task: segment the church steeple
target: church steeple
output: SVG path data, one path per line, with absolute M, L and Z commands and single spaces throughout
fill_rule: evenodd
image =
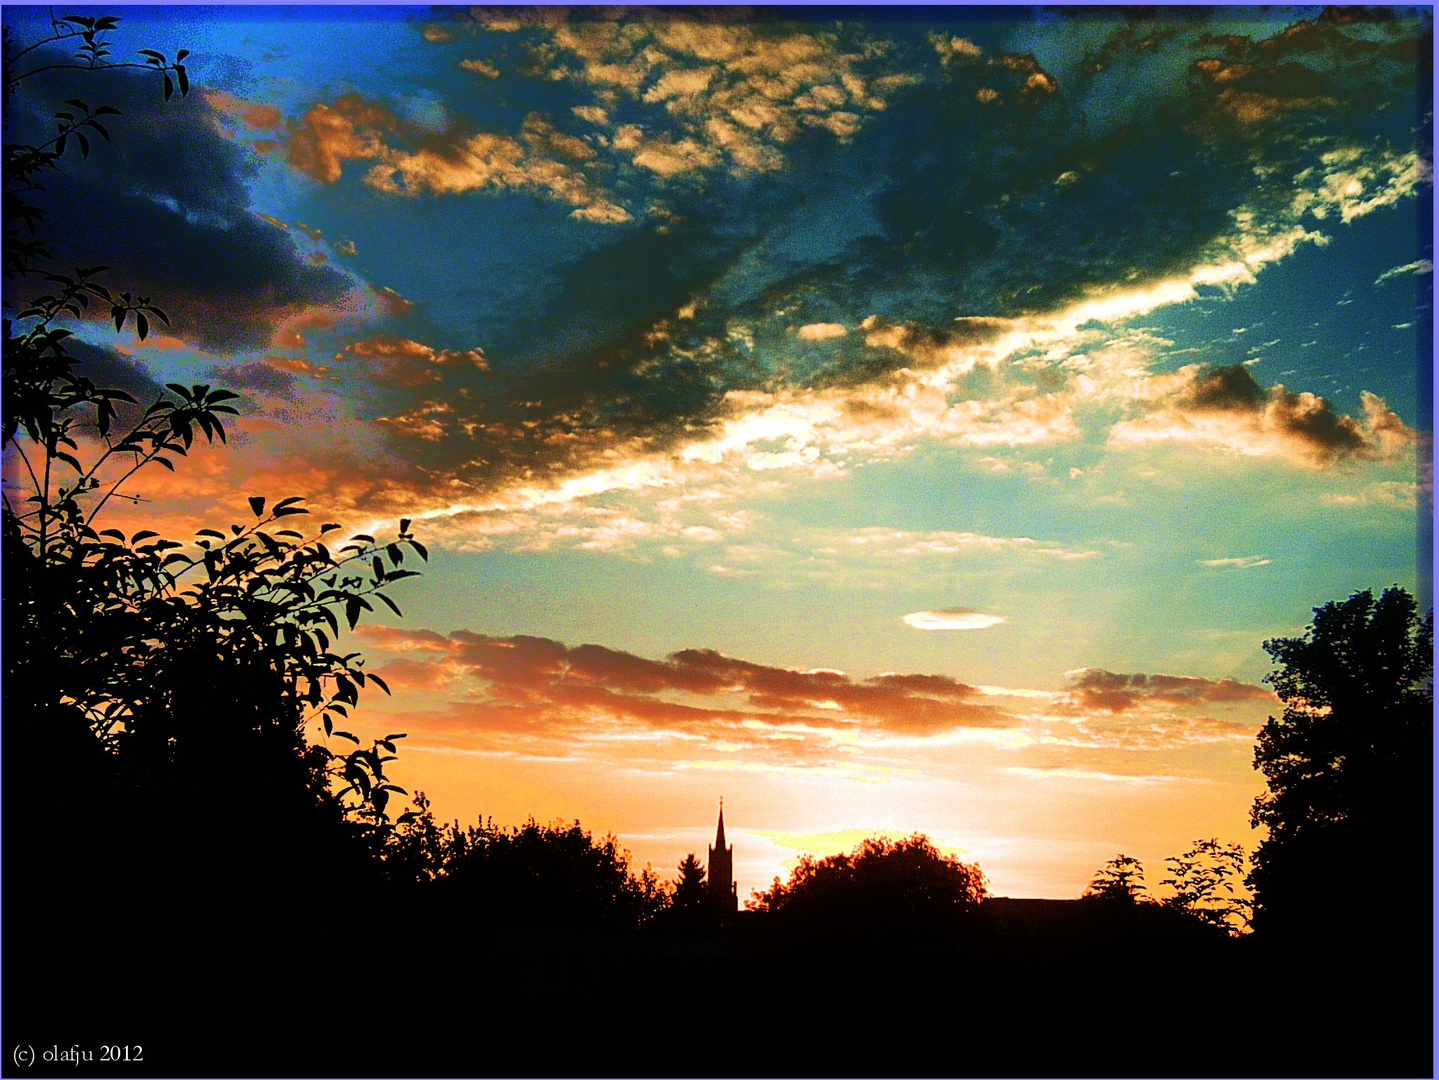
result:
M 723 800 L 721 796 L 715 845 L 709 848 L 709 865 L 707 881 L 710 902 L 719 910 L 725 912 L 735 912 L 738 907 L 736 883 L 733 879 L 733 845 L 726 845 L 724 829 Z

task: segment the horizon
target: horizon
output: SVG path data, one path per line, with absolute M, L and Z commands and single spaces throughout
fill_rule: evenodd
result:
M 103 525 L 180 537 L 252 518 L 246 499 L 304 497 L 310 518 L 387 539 L 408 518 L 430 561 L 345 639 L 394 692 L 364 691 L 351 727 L 361 738 L 407 733 L 390 775 L 446 822 L 578 821 L 670 879 L 688 852 L 706 862 L 721 796 L 741 906 L 799 859 L 916 833 L 985 871 L 992 896 L 1070 899 L 1118 852 L 1140 858 L 1153 896 L 1170 857 L 1211 836 L 1253 852 L 1254 735 L 1279 708 L 1262 642 L 1299 634 L 1322 603 L 1397 584 L 1432 608 L 1432 116 L 1423 64 L 1433 13 L 1400 7 L 1385 21 L 1292 8 L 1037 13 L 1010 9 L 775 9 L 750 20 L 707 10 L 114 8 L 113 57 L 189 49 L 189 95 L 164 102 L 150 72 L 84 82 L 83 98 L 124 112 L 44 197 L 57 263 L 112 266 L 115 285 L 149 296 L 171 316 L 144 340 L 91 319 L 74 325 L 84 374 L 149 400 L 168 382 L 212 384 L 242 395 L 228 439 L 133 481 L 144 501 L 108 510 Z M 26 82 L 8 109 L 18 131 L 37 130 L 77 80 L 60 71 Z M 49 26 L 43 8 L 6 6 L 3 18 L 23 45 Z

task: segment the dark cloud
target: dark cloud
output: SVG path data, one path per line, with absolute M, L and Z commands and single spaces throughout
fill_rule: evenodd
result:
M 866 75 L 904 72 L 910 79 L 846 141 L 805 133 L 784 144 L 784 169 L 738 176 L 717 172 L 654 186 L 666 214 L 615 228 L 572 259 L 511 318 L 490 319 L 482 338 L 494 377 L 482 385 L 469 373 L 447 373 L 440 385 L 407 395 L 387 387 L 389 416 L 413 414 L 411 453 L 435 468 L 447 461 L 485 462 L 479 474 L 567 468 L 622 443 L 653 449 L 701 433 L 719 416 L 727 391 L 854 384 L 944 359 L 945 350 L 996 335 L 1002 320 L 1048 310 L 1116 288 L 1157 282 L 1212 258 L 1214 241 L 1233 232 L 1238 208 L 1287 214 L 1294 198 L 1293 178 L 1346 138 L 1403 151 L 1413 146 L 1424 18 L 1368 23 L 1338 16 L 1300 22 L 1262 41 L 1226 33 L 1226 15 L 1207 10 L 1060 13 L 1049 25 L 1024 21 L 1025 47 L 1005 46 L 1020 24 L 987 19 L 854 23 L 844 33 L 889 42 Z M 1302 395 L 1258 389 L 1244 372 L 1219 370 L 1196 385 L 1184 408 L 1239 414 L 1264 409 L 1269 428 L 1331 460 L 1363 452 L 1364 437 L 1351 422 Z M 845 326 L 845 336 L 805 341 L 794 330 L 815 322 Z M 424 411 L 441 396 L 452 404 L 462 389 L 475 395 L 445 420 Z M 934 35 L 974 43 L 937 50 Z M 678 320 L 675 311 L 697 299 L 695 314 Z M 994 321 L 955 324 L 956 315 Z
M 1192 408 L 1204 410 L 1257 410 L 1262 408 L 1266 400 L 1266 394 L 1243 365 L 1234 365 L 1207 370 L 1198 376 L 1185 394 L 1186 403 Z
M 347 278 L 333 269 L 305 264 L 289 234 L 260 220 L 250 209 L 245 183 L 255 170 L 246 149 L 222 136 L 202 92 L 164 102 L 155 78 L 113 69 L 91 78 L 82 91 L 92 105 L 111 104 L 124 114 L 106 119 L 114 142 L 94 137 L 88 161 L 70 149 L 60 170 L 43 178 L 46 190 L 35 197 L 45 214 L 42 234 L 61 268 L 100 265 L 114 267 L 104 278 L 113 287 L 149 297 L 171 316 L 170 334 L 213 350 L 259 347 L 268 341 L 279 319 L 311 306 L 337 303 L 350 286 Z M 82 92 L 69 71 L 27 79 L 9 108 L 15 138 L 33 139 L 59 100 Z
M 1228 678 L 1217 679 L 1159 674 L 1119 674 L 1100 669 L 1086 669 L 1075 676 L 1070 693 L 1073 705 L 1082 710 L 1112 713 L 1128 713 L 1148 704 L 1179 708 L 1205 703 L 1212 704 L 1274 699 L 1273 693 L 1263 687 Z
M 251 362 L 228 367 L 213 373 L 217 379 L 223 379 L 225 388 L 236 391 L 250 390 L 285 400 L 292 399 L 295 395 L 296 376 L 292 373 L 264 362 Z
M 546 79 L 546 114 L 514 112 L 503 131 L 482 131 L 463 117 L 437 132 L 403 119 L 398 106 L 347 93 L 314 103 L 286 125 L 285 156 L 294 168 L 320 184 L 372 175 L 343 189 L 420 222 L 425 201 L 447 192 L 513 209 L 544 237 L 496 256 L 494 234 L 479 232 L 442 279 L 448 294 L 419 310 L 389 289 L 379 291 L 391 316 L 405 315 L 409 352 L 348 350 L 366 377 L 349 381 L 361 414 L 382 420 L 401 456 L 454 490 L 572 469 L 619 447 L 655 450 L 704 433 L 722 413 L 727 391 L 855 384 L 943 360 L 946 350 L 988 339 L 1005 320 L 1186 271 L 1209 255 L 1244 205 L 1279 211 L 1293 205 L 1293 178 L 1342 140 L 1406 151 L 1415 145 L 1428 16 L 1322 15 L 1260 41 L 1228 32 L 1224 10 L 1061 10 L 1045 21 L 999 12 L 856 10 L 838 25 L 832 9 L 799 17 L 832 38 L 867 82 L 897 79 L 853 134 L 803 128 L 781 142 L 782 166 L 769 172 L 715 167 L 661 176 L 622 157 L 570 112 L 596 103 L 592 86 Z M 113 279 L 167 307 L 179 336 L 214 349 L 261 345 L 281 316 L 340 297 L 347 281 L 337 270 L 305 264 L 292 235 L 249 212 L 244 185 L 255 166 L 247 148 L 222 137 L 201 94 L 162 105 L 154 81 L 112 71 L 104 96 L 126 110 L 114 143 L 55 179 L 49 213 L 61 263 L 106 262 L 118 268 Z M 1364 451 L 1365 435 L 1321 402 L 1255 386 L 1247 373 L 1220 369 L 1194 385 L 1179 410 L 1267 418 L 1271 428 L 1333 460 Z M 211 98 L 246 124 L 274 130 L 282 118 L 259 105 Z M 495 18 L 530 23 L 523 40 L 536 46 L 569 16 L 504 14 Z M 749 19 L 782 29 L 777 13 L 726 11 L 683 15 L 717 25 Z M 600 214 L 613 198 L 634 220 L 568 220 L 576 209 Z M 669 106 L 637 99 L 624 107 L 653 128 Z M 795 329 L 820 322 L 848 328 L 842 337 L 802 340 Z M 48 112 L 27 83 L 18 108 L 31 125 Z M 581 14 L 610 21 L 652 17 L 618 10 Z M 444 362 L 482 349 L 489 364 Z
M 166 393 L 162 384 L 152 376 L 144 364 L 109 347 L 97 346 L 73 337 L 66 342 L 67 351 L 76 361 L 74 374 L 89 379 L 96 387 L 118 389 L 129 393 L 142 407 Z
M 1058 307 L 1116 286 L 1138 287 L 1187 270 L 1204 259 L 1212 242 L 1233 230 L 1233 212 L 1246 204 L 1283 210 L 1294 198 L 1292 178 L 1345 138 L 1404 151 L 1412 146 L 1420 102 L 1416 80 L 1427 30 L 1422 15 L 1394 24 L 1388 40 L 1371 44 L 1372 28 L 1301 24 L 1265 43 L 1238 37 L 1231 50 L 1255 55 L 1243 74 L 1230 60 L 1215 60 L 1214 30 L 1226 24 L 1223 12 L 1101 13 L 1089 10 L 1023 29 L 1036 55 L 989 52 L 935 69 L 913 58 L 920 79 L 833 156 L 832 169 L 854 188 L 873 192 L 867 211 L 878 227 L 849 244 L 842 254 L 796 272 L 765 295 L 771 307 L 805 306 L 816 293 L 849 301 L 849 310 L 823 316 L 843 323 L 865 313 L 890 321 L 946 326 L 955 314 L 1014 316 Z M 1291 59 L 1304 41 L 1303 62 Z
M 1361 393 L 1364 417 L 1357 418 L 1337 413 L 1326 399 L 1309 393 L 1295 393 L 1278 384 L 1263 389 L 1242 365 L 1205 369 L 1185 369 L 1190 380 L 1134 427 L 1159 437 L 1192 438 L 1197 421 L 1207 436 L 1241 447 L 1277 452 L 1324 467 L 1355 458 L 1392 458 L 1414 445 L 1415 433 L 1374 394 Z

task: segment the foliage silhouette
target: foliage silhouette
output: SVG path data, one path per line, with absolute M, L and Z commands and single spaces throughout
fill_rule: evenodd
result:
M 1148 898 L 1141 895 L 1147 891 L 1142 865 L 1138 859 L 1119 853 L 1097 872 L 1085 891 L 1084 898 L 1088 899 L 1133 904 Z
M 384 850 L 386 863 L 395 879 L 425 886 L 424 895 L 442 910 L 490 919 L 509 930 L 555 932 L 632 931 L 667 908 L 670 898 L 650 866 L 632 872 L 629 855 L 611 834 L 597 841 L 577 822 L 540 825 L 532 817 L 522 826 L 506 829 L 485 818 L 466 828 L 438 825 L 422 792 L 416 796 L 413 810 L 401 815 Z
M 667 886 L 667 903 L 648 926 L 656 933 L 675 933 L 693 935 L 714 934 L 731 921 L 728 917 L 733 914 L 727 908 L 718 908 L 713 904 L 706 888 L 707 870 L 696 853 L 690 852 L 678 865 L 678 876 L 673 883 Z
M 103 528 L 102 514 L 118 500 L 139 501 L 128 487 L 141 470 L 173 469 L 198 440 L 223 442 L 236 395 L 204 385 L 173 385 L 143 408 L 125 391 L 98 386 L 78 371 L 72 329 L 98 300 L 117 331 L 131 323 L 141 340 L 166 314 L 148 300 L 100 283 L 106 267 L 47 270 L 46 230 L 63 229 L 26 202 L 47 172 L 91 154 L 90 134 L 108 142 L 114 110 L 71 100 L 48 141 L 4 147 L 6 315 L 3 322 L 4 490 L 0 535 L 6 573 L 3 593 L 5 797 L 8 817 L 7 867 L 26 867 L 31 885 L 6 911 L 9 972 L 26 971 L 37 1002 L 65 970 L 94 972 L 91 991 L 116 1016 L 138 1007 L 122 986 L 140 968 L 167 968 L 233 995 L 249 991 L 243 972 L 260 958 L 290 966 L 314 963 L 301 944 L 295 911 L 317 911 L 376 878 L 374 853 L 385 841 L 390 796 L 405 793 L 385 775 L 401 734 L 364 744 L 337 726 L 369 683 L 389 690 L 336 642 L 377 601 L 400 613 L 386 590 L 415 571 L 401 567 L 407 554 L 428 556 L 403 520 L 393 543 L 362 535 L 338 542 L 329 523 L 304 533 L 288 526 L 307 512 L 300 499 L 249 498 L 250 522 L 199 531 L 190 543 L 164 538 L 156 530 Z M 85 71 L 112 69 L 104 36 L 117 19 L 66 16 L 49 41 L 77 38 Z M 28 72 L 15 63 L 45 42 L 17 50 L 7 34 L 7 104 L 29 76 L 71 64 L 44 64 Z M 190 90 L 183 67 L 151 52 L 143 65 L 160 73 L 165 97 Z M 11 993 L 7 1018 L 24 997 Z
M 746 907 L 778 917 L 782 923 L 812 927 L 817 930 L 862 928 L 909 934 L 952 928 L 976 910 L 987 894 L 987 883 L 980 867 L 940 853 L 924 835 L 916 834 L 904 839 L 868 838 L 851 851 L 819 859 L 804 854 L 786 882 L 776 877 L 769 891 L 755 892 Z
M 1255 894 L 1255 931 L 1299 940 L 1321 931 L 1354 932 L 1333 902 L 1334 874 L 1342 867 L 1383 866 L 1393 901 L 1407 915 L 1428 922 L 1430 895 L 1433 687 L 1433 612 L 1421 617 L 1409 593 L 1396 586 L 1385 590 L 1376 602 L 1369 589 L 1314 609 L 1314 620 L 1302 636 L 1265 641 L 1264 648 L 1280 667 L 1267 678 L 1285 705 L 1282 717 L 1269 719 L 1258 737 L 1253 764 L 1264 774 L 1268 791 L 1254 801 L 1251 823 L 1269 830 L 1256 852 L 1248 881 Z M 1408 917 L 1385 921 L 1410 933 L 1415 925 Z
M 1246 858 L 1243 847 L 1236 843 L 1224 845 L 1216 838 L 1195 840 L 1190 850 L 1179 856 L 1167 857 L 1165 862 L 1170 865 L 1170 876 L 1162 879 L 1161 884 L 1171 887 L 1175 894 L 1162 901 L 1167 905 L 1213 925 L 1226 928 L 1230 933 L 1239 934 L 1248 925 L 1252 909 L 1251 901 L 1235 894 L 1235 884 L 1242 880 Z

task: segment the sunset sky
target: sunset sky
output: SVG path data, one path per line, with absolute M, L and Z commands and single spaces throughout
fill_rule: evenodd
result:
M 721 794 L 742 899 L 807 853 L 917 831 L 982 866 L 996 895 L 1074 897 L 1116 852 L 1139 856 L 1156 891 L 1166 858 L 1203 836 L 1252 847 L 1253 738 L 1276 704 L 1261 641 L 1302 632 L 1316 604 L 1399 583 L 1428 605 L 1431 416 L 1431 12 L 1390 8 L 1388 21 L 1346 21 L 1310 8 L 1171 9 L 1144 16 L 1011 8 L 685 10 L 125 7 L 119 13 L 112 57 L 189 48 L 190 96 L 164 103 L 154 72 L 56 73 L 24 82 L 6 138 L 31 137 L 64 97 L 119 106 L 112 139 L 48 184 L 47 236 L 60 264 L 113 266 L 108 282 L 154 298 L 172 325 L 144 342 L 91 321 L 77 350 L 93 379 L 152 397 L 167 380 L 225 386 L 244 396 L 230 440 L 140 484 L 148 501 L 107 523 L 177 534 L 248 519 L 247 496 L 305 496 L 320 519 L 391 532 L 403 515 L 432 552 L 427 573 L 392 590 L 406 617 L 376 615 L 352 639 L 395 692 L 364 697 L 358 732 L 409 732 L 392 775 L 445 819 L 578 820 L 666 872 L 711 840 Z M 47 30 L 47 9 L 4 8 L 21 45 Z

